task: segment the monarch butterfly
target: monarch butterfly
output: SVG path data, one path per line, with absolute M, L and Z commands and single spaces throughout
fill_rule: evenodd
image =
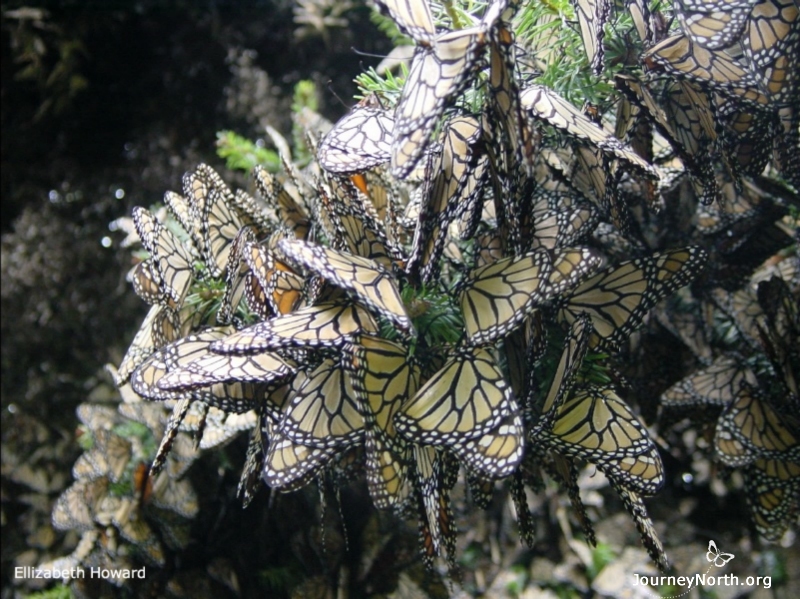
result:
M 157 384 L 159 388 L 168 391 L 190 390 L 209 386 L 215 383 L 249 382 L 268 383 L 284 378 L 293 371 L 296 365 L 286 361 L 276 354 L 264 353 L 248 356 L 226 355 L 207 353 L 173 369 L 160 379 Z
M 705 251 L 695 246 L 660 253 L 624 262 L 606 269 L 588 279 L 559 300 L 557 319 L 571 324 L 581 312 L 586 312 L 590 317 L 595 330 L 591 342 L 592 346 L 617 347 L 639 325 L 646 314 L 657 302 L 692 280 L 704 265 L 707 255 Z
M 595 252 L 588 248 L 560 248 L 552 252 L 553 270 L 549 276 L 548 281 L 554 295 L 561 295 L 573 288 L 588 275 L 594 272 L 602 263 L 601 257 Z
M 698 206 L 697 221 L 697 229 L 704 234 L 710 235 L 718 233 L 740 221 L 754 217 L 759 213 L 759 204 L 768 202 L 767 197 L 762 197 L 752 183 L 748 181 L 742 181 L 742 191 L 737 191 L 734 181 L 729 177 L 723 176 L 719 186 L 722 206 L 715 204 L 707 206 Z
M 622 170 L 618 168 L 617 162 L 602 151 L 588 146 L 577 146 L 575 150 L 576 161 L 574 169 L 571 173 L 571 183 L 583 196 L 599 207 L 616 230 L 626 237 L 632 237 L 633 220 L 630 211 L 619 192 L 618 183 L 622 175 Z M 599 237 L 599 232 L 595 230 L 595 237 Z
M 717 422 L 714 443 L 716 456 L 726 465 L 736 467 L 753 463 L 756 459 L 771 458 L 778 458 L 800 463 L 800 443 L 797 436 L 789 429 L 779 413 L 772 408 L 763 394 L 755 387 L 743 382 L 735 400 L 725 409 Z
M 204 450 L 221 446 L 229 442 L 240 433 L 252 429 L 256 424 L 258 419 L 257 415 L 253 409 L 240 413 L 232 413 L 210 406 L 205 426 L 201 432 L 202 436 L 199 445 L 200 449 Z
M 72 473 L 73 478 L 77 480 L 92 480 L 108 474 L 108 465 L 102 452 L 94 450 L 87 451 L 80 455 L 77 461 L 73 464 Z
M 642 58 L 645 65 L 651 70 L 659 66 L 669 74 L 679 78 L 684 78 L 753 106 L 764 107 L 769 103 L 769 99 L 758 90 L 758 80 L 736 61 L 723 52 L 709 50 L 695 44 L 687 37 L 679 33 L 664 40 L 646 51 Z
M 769 280 L 758 282 L 757 293 L 759 303 L 764 311 L 766 323 L 757 323 L 764 350 L 773 366 L 774 370 L 782 376 L 782 384 L 793 395 L 798 395 L 798 377 L 796 373 L 800 372 L 800 353 L 797 349 L 800 338 L 800 311 L 797 306 L 797 301 L 787 283 L 782 278 L 775 276 Z
M 435 37 L 431 47 L 417 48 L 396 109 L 391 165 L 392 173 L 397 179 L 405 179 L 412 171 L 430 143 L 430 135 L 443 111 L 468 84 L 486 40 L 486 33 L 493 24 L 491 19 L 475 27 L 443 33 Z M 493 12 L 493 18 L 499 16 Z
M 131 458 L 132 452 L 131 443 L 126 439 L 108 430 L 99 429 L 92 432 L 93 442 L 93 448 L 84 452 L 73 465 L 72 473 L 75 480 L 92 480 L 102 477 L 107 477 L 113 483 L 119 482 Z
M 496 117 L 491 113 L 483 119 L 487 152 L 493 189 L 493 206 L 500 237 L 513 253 L 521 253 L 523 249 L 522 215 L 521 206 L 525 188 L 525 169 L 520 170 L 515 167 L 522 163 L 516 161 L 522 157 L 522 150 L 517 146 L 512 146 L 511 135 L 500 125 L 512 126 L 507 121 L 513 113 L 513 107 L 500 105 L 495 98 L 492 103 L 496 112 L 504 110 L 509 111 L 501 117 Z M 474 230 L 479 222 L 480 206 L 478 201 L 473 209 L 472 223 L 468 227 Z M 513 96 L 508 87 L 502 94 L 495 92 L 491 97 L 499 96 L 502 101 Z M 518 101 L 513 104 L 518 107 Z
M 703 150 L 717 138 L 711 104 L 708 95 L 695 84 L 688 81 L 678 81 L 667 86 L 664 91 L 665 98 L 664 107 L 668 121 L 674 124 L 674 130 L 678 140 L 685 149 L 693 156 L 701 155 Z
M 155 266 L 152 259 L 148 258 L 134 266 L 126 276 L 126 280 L 132 284 L 134 291 L 139 298 L 151 305 L 158 303 L 163 299 L 164 295 L 162 289 L 160 277 L 155 270 Z
M 244 218 L 237 208 L 235 195 L 214 169 L 205 164 L 199 164 L 194 175 L 184 181 L 184 186 L 189 186 L 187 195 L 191 198 L 190 213 L 195 224 L 197 243 L 202 252 L 205 265 L 211 277 L 221 277 L 226 267 L 231 244 L 244 224 L 253 224 L 251 218 Z
M 611 11 L 611 3 L 607 0 L 573 0 L 573 6 L 578 17 L 583 43 L 588 59 L 589 65 L 595 75 L 599 75 L 602 71 L 604 57 L 603 40 L 605 35 L 604 28 Z
M 252 501 L 261 484 L 261 473 L 263 469 L 264 456 L 263 447 L 261 436 L 261 426 L 259 425 L 253 429 L 249 440 L 241 475 L 237 489 L 237 497 L 241 498 L 243 507 L 246 508 Z
M 505 245 L 499 231 L 492 232 L 475 235 L 474 240 L 475 268 L 482 268 L 495 263 L 506 258 Z
M 529 434 L 531 441 L 536 443 L 538 435 L 543 431 L 547 431 L 552 427 L 557 411 L 571 391 L 575 377 L 581 365 L 588 347 L 588 341 L 593 329 L 588 315 L 582 313 L 572 324 L 569 333 L 565 339 L 563 349 L 547 394 L 542 403 L 539 413 L 539 417 Z
M 647 161 L 653 163 L 655 158 L 653 125 L 646 111 L 623 94 L 616 111 L 616 123 L 614 131 L 615 136 L 631 147 L 635 153 L 639 155 Z M 636 195 L 644 195 L 647 206 L 656 211 L 660 209 L 661 200 L 656 193 L 655 185 L 651 180 L 644 183 L 642 192 L 632 192 Z M 638 185 L 642 183 L 629 180 L 625 183 L 631 185 Z M 664 174 L 662 169 L 662 179 L 659 185 L 665 185 Z
M 311 223 L 305 210 L 297 200 L 262 166 L 258 165 L 253 170 L 253 176 L 258 192 L 269 205 L 277 208 L 282 225 L 292 232 L 299 238 L 305 238 L 310 230 Z
M 210 343 L 225 336 L 227 330 L 223 328 L 207 330 L 199 334 L 191 335 L 169 345 L 150 356 L 134 373 L 131 380 L 132 389 L 144 398 L 160 401 L 183 397 L 185 392 L 161 389 L 158 384 L 171 372 L 178 370 L 193 361 L 207 355 Z M 228 412 L 242 413 L 251 410 L 259 389 L 251 383 L 237 381 L 226 383 L 210 383 L 204 387 L 193 387 L 189 393 L 191 398 Z M 190 381 L 182 380 L 181 385 L 188 385 L 194 381 L 193 375 L 189 375 Z M 225 378 L 225 373 L 209 376 L 209 378 Z
M 367 311 L 355 304 L 347 302 L 327 302 L 308 307 L 247 327 L 213 343 L 208 347 L 211 351 L 223 354 L 256 354 L 267 350 L 290 346 L 305 347 L 335 347 L 345 342 L 347 338 L 364 331 L 377 332 L 377 325 Z
M 768 460 L 758 459 L 744 470 L 744 486 L 747 500 L 756 529 L 761 536 L 770 541 L 778 541 L 796 518 L 797 511 L 800 507 L 798 499 L 800 495 L 800 464 L 774 459 Z
M 611 478 L 615 479 L 624 486 L 640 493 L 653 494 L 663 485 L 664 481 L 661 459 L 653 442 L 644 427 L 610 387 L 589 386 L 578 390 L 558 408 L 551 431 L 543 430 L 543 440 L 558 452 L 594 463 Z
M 436 277 L 439 259 L 446 243 L 448 225 L 453 220 L 457 206 L 464 202 L 474 201 L 481 189 L 485 167 L 476 173 L 472 166 L 477 156 L 475 146 L 479 141 L 481 130 L 477 120 L 470 116 L 459 116 L 451 119 L 445 124 L 441 155 L 431 155 L 428 166 L 429 175 L 422 189 L 422 201 L 406 271 L 413 279 L 420 278 L 425 285 Z
M 458 238 L 462 240 L 473 238 L 482 222 L 488 220 L 484 212 L 489 205 L 493 211 L 493 202 L 485 202 L 482 192 L 487 181 L 490 167 L 490 160 L 488 154 L 483 154 L 477 158 L 475 165 L 469 175 L 469 180 L 465 189 L 473 190 L 456 206 L 454 220 L 456 224 L 455 228 Z
M 131 385 L 134 391 L 142 397 L 155 400 L 174 399 L 176 394 L 159 388 L 158 383 L 169 371 L 185 364 L 200 356 L 205 354 L 211 341 L 222 338 L 233 329 L 220 327 L 208 330 L 203 333 L 186 337 L 174 342 L 155 352 L 142 364 L 136 370 L 131 378 Z
M 544 460 L 542 464 L 551 477 L 558 481 L 559 485 L 565 488 L 574 511 L 578 517 L 586 539 L 591 546 L 597 546 L 596 535 L 585 506 L 581 499 L 578 481 L 579 472 L 578 468 L 573 460 L 557 453 L 551 453 L 552 462 Z
M 264 234 L 275 229 L 277 225 L 273 215 L 251 195 L 242 189 L 237 189 L 229 201 L 231 206 L 241 219 L 244 226 L 250 227 L 256 229 L 260 235 Z
M 163 472 L 154 480 L 150 501 L 153 506 L 174 512 L 185 518 L 194 518 L 199 510 L 198 497 L 188 479 L 176 480 L 171 478 L 167 472 Z
M 504 478 L 509 476 L 515 471 L 523 456 L 525 438 L 522 420 L 519 414 L 515 412 L 505 417 L 498 426 L 488 432 L 477 437 L 454 441 L 449 448 L 463 463 L 470 471 L 489 478 Z
M 280 431 L 296 443 L 314 447 L 343 448 L 359 443 L 364 437 L 364 419 L 358 405 L 351 377 L 339 361 L 326 357 L 317 367 L 306 373 L 299 374 L 295 377 L 290 398 L 279 425 Z
M 582 202 L 576 202 L 568 206 L 562 205 L 561 200 L 564 196 L 558 193 L 546 194 L 534 203 L 530 211 L 530 223 L 528 227 L 532 232 L 532 241 L 530 249 L 534 250 L 542 248 L 551 250 L 570 246 L 593 230 L 597 223 L 597 213 L 590 205 Z
M 169 451 L 169 455 L 166 464 L 168 477 L 172 479 L 180 479 L 200 455 L 199 451 L 194 442 L 189 435 L 183 432 L 178 432 L 175 436 Z M 153 475 L 158 474 L 151 471 L 147 473 L 151 481 L 150 486 L 152 487 L 152 481 Z M 146 486 L 144 491 L 148 492 Z M 153 492 L 151 487 L 149 493 Z M 158 439 L 164 437 L 154 437 Z M 147 497 L 142 500 L 146 501 Z
M 182 180 L 182 187 L 184 204 L 177 200 L 176 196 L 165 197 L 165 201 L 183 228 L 190 234 L 194 247 L 201 251 L 204 243 L 201 230 L 200 215 L 196 206 L 203 206 L 209 190 L 209 184 L 206 178 L 197 171 L 185 173 Z
M 264 457 L 261 476 L 265 483 L 272 488 L 288 491 L 299 489 L 307 484 L 315 475 L 323 467 L 336 455 L 338 449 L 314 447 L 299 444 L 283 434 L 278 427 L 275 418 L 281 414 L 276 414 L 269 410 L 262 409 L 259 418 L 260 436 L 263 448 Z M 288 399 L 291 387 L 285 396 L 284 400 Z
M 611 478 L 611 484 L 622 500 L 623 504 L 633 520 L 640 534 L 642 542 L 652 560 L 663 573 L 670 569 L 669 561 L 663 546 L 655 530 L 653 523 L 641 498 L 637 493 L 617 483 Z
M 659 179 L 658 174 L 650 164 L 616 138 L 611 131 L 608 131 L 585 116 L 575 107 L 555 92 L 544 86 L 534 84 L 522 91 L 520 97 L 522 107 L 529 111 L 533 117 L 540 119 L 582 141 L 588 141 L 604 152 L 611 154 L 635 168 L 639 173 L 654 179 Z
M 365 424 L 367 480 L 373 502 L 379 510 L 402 505 L 410 491 L 407 467 L 411 457 L 411 447 L 396 432 L 393 418 L 400 406 L 415 394 L 419 383 L 420 368 L 408 359 L 408 349 L 399 344 L 369 335 L 360 335 L 344 346 L 348 357 L 346 368 L 352 372 L 352 384 L 360 405 Z
M 377 0 L 376 4 L 381 12 L 390 16 L 402 32 L 421 44 L 426 45 L 430 44 L 435 36 L 436 32 L 429 4 L 424 0 Z
M 384 224 L 384 229 L 390 243 L 395 245 L 401 242 L 402 237 L 398 220 L 398 215 L 402 210 L 402 206 L 408 203 L 407 191 L 404 187 L 398 186 L 385 168 L 379 168 L 368 172 L 349 177 L 352 183 L 368 201 L 365 204 L 365 212 L 375 212 L 378 220 Z
M 434 558 L 444 548 L 449 561 L 454 560 L 456 541 L 456 533 L 450 498 L 449 487 L 444 480 L 447 468 L 445 464 L 445 454 L 430 446 L 414 444 L 412 448 L 414 469 L 416 474 L 415 485 L 420 515 L 420 537 L 423 559 L 428 566 L 432 567 Z
M 647 0 L 627 0 L 627 7 L 632 18 L 639 37 L 645 48 L 651 46 L 655 40 L 655 34 L 652 14 Z
M 119 419 L 117 411 L 112 408 L 100 405 L 89 403 L 81 403 L 75 411 L 80 421 L 89 431 L 104 430 L 110 430 L 119 424 Z
M 495 482 L 493 479 L 483 477 L 468 469 L 466 472 L 466 479 L 470 497 L 473 503 L 481 509 L 485 510 L 489 509 L 493 497 Z
M 130 498 L 115 496 L 110 494 L 100 500 L 95 516 L 98 522 L 107 526 L 113 523 L 119 530 L 126 522 L 140 520 L 134 510 L 134 503 Z M 134 543 L 137 541 L 135 534 L 137 530 L 131 526 L 128 532 L 134 535 L 132 538 L 121 534 L 124 539 Z M 152 531 L 147 530 L 150 535 Z M 141 528 L 138 533 L 141 535 Z
M 249 305 L 256 304 L 261 301 L 261 295 L 255 295 L 252 289 L 256 288 L 260 289 L 270 316 L 275 315 L 287 314 L 295 310 L 302 303 L 303 295 L 304 279 L 296 273 L 287 265 L 275 258 L 272 248 L 280 238 L 285 237 L 289 233 L 283 230 L 277 232 L 271 237 L 267 248 L 251 242 L 243 251 L 244 258 L 255 281 L 251 283 L 250 291 L 247 296 Z
M 402 302 L 395 280 L 391 274 L 373 260 L 348 254 L 320 246 L 313 246 L 301 240 L 282 239 L 277 246 L 289 258 L 335 285 L 354 292 L 360 300 L 405 331 L 413 331 L 413 326 Z
M 540 311 L 534 311 L 523 326 L 509 334 L 503 341 L 503 350 L 505 354 L 506 367 L 515 397 L 521 398 L 521 406 L 526 416 L 530 408 L 530 393 L 538 379 L 534 372 L 547 347 L 548 331 L 545 327 L 545 315 Z
M 221 324 L 229 323 L 245 292 L 247 284 L 247 274 L 250 270 L 244 255 L 248 244 L 255 242 L 255 234 L 251 228 L 243 227 L 238 233 L 232 244 L 225 270 L 226 274 L 225 290 L 217 313 L 217 322 Z
M 657 122 L 659 129 L 684 163 L 691 176 L 696 187 L 700 187 L 701 204 L 705 206 L 712 204 L 719 194 L 719 186 L 712 166 L 711 154 L 717 137 L 715 121 L 708 94 L 698 87 L 696 83 L 680 80 L 665 87 L 663 95 L 663 111 L 653 111 L 650 107 L 653 99 L 645 100 L 653 117 Z M 646 93 L 643 88 L 639 88 L 639 94 Z M 727 163 L 727 153 L 724 157 Z
M 515 164 L 525 164 L 524 172 L 529 173 L 532 167 L 535 151 L 533 134 L 522 111 L 520 93 L 515 72 L 519 69 L 514 34 L 506 22 L 499 21 L 494 29 L 491 41 L 490 68 L 489 84 L 491 89 L 490 101 L 498 118 L 500 126 L 507 137 L 508 148 L 506 150 L 513 155 Z
M 215 188 L 219 191 L 226 201 L 230 203 L 234 194 L 215 169 L 205 163 L 201 163 L 196 167 L 195 172 L 204 180 L 208 190 Z M 197 215 L 202 217 L 204 210 L 204 203 L 207 198 L 207 193 L 205 199 L 195 195 L 194 209 L 198 211 Z
M 502 21 L 493 30 L 490 43 L 489 98 L 491 110 L 488 115 L 486 133 L 493 138 L 487 148 L 494 168 L 495 198 L 503 197 L 502 210 L 498 211 L 507 230 L 510 245 L 516 253 L 522 251 L 521 227 L 523 195 L 526 188 L 526 177 L 532 169 L 534 150 L 533 134 L 521 108 L 519 88 L 514 77 L 516 62 L 513 32 Z
M 201 230 L 204 242 L 203 251 L 207 267 L 212 277 L 218 277 L 224 274 L 232 244 L 239 231 L 245 224 L 227 198 L 224 192 L 218 186 L 211 186 L 206 198 L 201 219 Z
M 765 316 L 755 294 L 748 288 L 741 289 L 731 293 L 720 288 L 715 288 L 710 293 L 712 301 L 731 321 L 744 340 L 755 349 L 760 349 L 760 335 L 756 323 L 763 320 Z
M 798 27 L 798 6 L 791 0 L 761 0 L 753 2 L 746 33 L 743 39 L 744 54 L 752 71 L 759 82 L 761 90 L 767 94 L 774 104 L 787 101 L 797 90 L 796 80 L 798 41 L 800 41 L 800 27 Z
M 303 300 L 304 279 L 294 271 L 277 268 L 271 272 L 271 276 L 268 282 L 267 293 L 267 300 L 276 315 L 288 314 L 296 310 Z
M 549 254 L 545 250 L 499 260 L 471 271 L 459 293 L 459 301 L 465 321 L 467 336 L 471 343 L 485 343 L 507 333 L 523 320 L 535 305 L 543 303 L 548 297 L 550 290 L 547 281 L 553 269 Z
M 172 232 L 159 223 L 149 211 L 136 206 L 133 210 L 134 222 L 143 244 L 152 257 L 153 272 L 157 277 L 161 289 L 171 307 L 178 307 L 182 305 L 194 277 L 193 268 L 193 257 L 191 253 Z
M 411 398 L 404 403 L 394 419 L 397 430 L 410 441 L 448 447 L 462 440 L 467 440 L 490 434 L 509 416 L 517 412 L 517 405 L 510 388 L 491 353 L 484 348 L 462 348 L 456 350 L 452 358 Z
M 63 493 L 59 497 L 54 506 L 52 514 L 52 520 L 54 527 L 60 530 L 71 530 L 87 531 L 94 528 L 94 513 L 99 503 L 107 493 L 109 484 L 108 478 L 103 477 L 92 480 L 79 480 L 74 483 Z
M 722 146 L 726 149 L 727 153 L 738 166 L 739 171 L 745 174 L 754 175 L 761 173 L 771 159 L 772 151 L 773 124 L 771 118 L 753 110 L 736 110 L 731 112 L 726 110 L 717 111 Z
M 716 50 L 725 48 L 740 40 L 755 0 L 746 2 L 723 3 L 724 7 L 706 6 L 690 9 L 682 0 L 677 1 L 680 10 L 676 11 L 684 33 L 696 43 L 710 50 Z
M 288 492 L 296 490 L 306 485 L 316 476 L 317 472 L 329 462 L 336 453 L 335 449 L 312 447 L 298 444 L 284 436 L 280 432 L 276 432 L 271 438 L 264 462 L 262 476 L 265 483 L 272 488 Z
M 126 383 L 134 371 L 154 352 L 156 348 L 176 339 L 179 334 L 180 326 L 177 313 L 165 305 L 153 305 L 149 311 L 124 356 L 114 377 L 115 384 L 120 387 Z
M 747 5 L 752 5 L 755 0 L 680 0 L 681 7 L 690 11 L 722 11 L 745 7 Z
M 120 481 L 132 457 L 132 447 L 131 442 L 118 434 L 111 431 L 98 430 L 93 433 L 95 443 L 94 447 L 89 453 L 97 452 L 102 457 L 101 461 L 105 462 L 106 468 L 102 475 L 107 475 L 112 483 L 116 483 Z
M 664 408 L 675 410 L 708 406 L 723 408 L 732 402 L 737 395 L 742 382 L 746 382 L 750 385 L 756 385 L 757 381 L 751 370 L 742 364 L 734 356 L 722 355 L 706 368 L 697 371 L 675 384 L 662 394 L 661 403 Z
M 206 414 L 208 408 L 207 404 L 200 402 L 195 402 L 189 397 L 184 396 L 176 400 L 166 424 L 158 447 L 151 463 L 148 473 L 149 479 L 154 479 L 162 470 L 165 464 L 178 435 L 179 429 L 191 405 L 203 405 Z
M 98 523 L 107 526 L 113 524 L 121 538 L 135 546 L 138 553 L 149 563 L 161 567 L 165 562 L 164 552 L 158 537 L 150 526 L 143 518 L 135 506 L 135 502 L 130 497 L 119 497 L 108 494 L 102 501 L 96 516 Z
M 355 173 L 364 171 L 389 161 L 391 157 L 391 148 L 394 120 L 390 113 L 378 105 L 375 97 L 371 96 L 358 104 L 355 108 L 336 123 L 323 139 L 317 151 L 317 158 L 321 168 L 331 173 Z
M 365 197 L 362 202 L 356 187 L 346 180 L 334 185 L 333 195 L 329 197 L 324 190 L 320 189 L 320 199 L 333 228 L 331 237 L 335 248 L 359 256 L 373 260 L 390 271 L 394 266 L 394 259 L 400 256 L 400 252 L 390 246 L 382 222 L 366 208 L 371 205 Z
M 507 333 L 522 321 L 537 304 L 541 304 L 575 284 L 580 276 L 595 269 L 601 260 L 587 249 L 561 251 L 554 258 L 544 249 L 514 257 L 503 259 L 471 271 L 465 284 L 460 291 L 459 297 L 469 343 L 485 343 Z
M 524 486 L 522 472 L 516 471 L 512 477 L 510 483 L 510 492 L 515 509 L 520 539 L 525 543 L 527 547 L 533 548 L 535 544 L 535 527 L 533 518 L 531 514 Z

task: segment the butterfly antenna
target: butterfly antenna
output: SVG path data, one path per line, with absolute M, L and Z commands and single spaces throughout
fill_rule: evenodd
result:
M 332 81 L 328 81 L 327 86 L 328 91 L 338 100 L 345 109 L 350 110 L 351 108 L 336 92 L 333 88 Z
M 358 56 L 384 59 L 389 56 L 385 54 L 376 54 L 362 51 L 354 47 L 351 47 L 351 51 Z M 366 71 L 368 67 L 364 67 L 362 63 L 361 67 L 362 71 Z

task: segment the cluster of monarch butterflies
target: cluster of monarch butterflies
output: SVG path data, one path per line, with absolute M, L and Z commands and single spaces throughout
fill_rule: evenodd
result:
M 710 169 L 704 166 L 706 154 L 719 154 L 727 171 L 737 180 L 741 174 L 757 175 L 763 171 L 773 153 L 776 165 L 782 176 L 796 188 L 800 187 L 800 110 L 797 71 L 800 66 L 800 10 L 795 0 L 761 0 L 696 2 L 676 0 L 675 15 L 680 24 L 679 31 L 654 43 L 642 57 L 647 71 L 667 74 L 670 78 L 665 88 L 633 91 L 631 100 L 650 113 L 660 130 L 664 129 L 674 147 L 682 147 L 684 161 L 704 188 L 707 202 L 714 198 L 714 184 Z M 660 102 L 649 91 L 662 94 Z
M 680 430 L 689 425 L 698 427 L 713 439 L 713 455 L 722 470 L 742 468 L 745 495 L 756 531 L 767 540 L 778 542 L 789 526 L 796 522 L 800 511 L 800 401 L 798 394 L 800 363 L 800 315 L 799 309 L 800 283 L 798 257 L 797 253 L 777 264 L 759 269 L 743 288 L 729 294 L 715 294 L 720 317 L 726 320 L 732 329 L 734 342 L 718 343 L 710 351 L 696 354 L 701 366 L 665 391 L 661 397 L 662 423 Z
M 750 156 L 725 119 L 795 123 L 788 96 L 778 90 L 762 105 L 747 85 L 769 86 L 765 72 L 794 86 L 791 69 L 776 73 L 749 44 L 747 77 L 725 83 L 718 66 L 746 58 L 702 59 L 707 75 L 666 52 L 646 0 L 628 3 L 648 52 L 641 57 L 649 70 L 663 69 L 669 81 L 620 74 L 617 115 L 578 109 L 524 68 L 526 48 L 515 41 L 512 22 L 518 3 L 492 2 L 474 23 L 449 29 L 436 22 L 426 1 L 377 3 L 417 45 L 399 99 L 370 95 L 326 131 L 307 131 L 307 144 L 317 158 L 302 171 L 285 156 L 283 177 L 256 167 L 252 176 L 256 194 L 231 189 L 207 164 L 184 176 L 182 193 L 165 194 L 170 217 L 163 219 L 143 208 L 134 208 L 133 221 L 147 255 L 129 274 L 137 295 L 153 306 L 119 367 L 116 380 L 146 400 L 163 402 L 171 413 L 149 474 L 161 475 L 180 431 L 192 431 L 201 448 L 213 447 L 246 430 L 251 437 L 238 491 L 247 504 L 262 484 L 284 493 L 328 477 L 341 485 L 364 475 L 374 506 L 418 518 L 424 560 L 443 555 L 453 564 L 456 531 L 450 493 L 462 470 L 475 505 L 487 507 L 498 481 L 507 481 L 525 543 L 536 539 L 525 488 L 540 488 L 543 472 L 566 490 L 590 543 L 595 536 L 577 485 L 578 465 L 587 462 L 605 474 L 629 511 L 653 560 L 664 569 L 668 560 L 641 497 L 656 493 L 667 479 L 658 448 L 633 407 L 619 357 L 642 351 L 633 332 L 655 311 L 663 325 L 691 345 L 716 325 L 707 316 L 717 310 L 727 314 L 764 355 L 758 375 L 778 371 L 790 392 L 778 406 L 755 386 L 731 387 L 728 400 L 685 400 L 691 407 L 719 405 L 716 452 L 725 465 L 747 467 L 747 493 L 759 532 L 775 539 L 796 510 L 798 436 L 791 419 L 796 412 L 797 312 L 788 307 L 797 295 L 796 267 L 784 287 L 764 293 L 765 319 L 758 326 L 741 288 L 764 259 L 797 243 L 786 229 L 788 206 L 800 204 L 794 191 L 761 174 L 767 162 Z M 603 63 L 603 26 L 612 13 L 609 3 L 576 1 L 576 12 L 593 69 Z M 679 1 L 685 45 L 715 55 L 699 32 L 704 9 Z M 788 9 L 769 20 L 761 5 L 745 11 L 742 27 L 759 30 L 796 20 Z M 794 63 L 797 54 L 780 45 L 769 60 Z M 709 364 L 718 349 L 707 347 L 697 360 Z M 796 158 L 783 144 L 777 165 Z
M 70 555 L 41 565 L 42 570 L 67 571 L 78 567 L 125 570 L 146 566 L 165 567 L 166 552 L 184 550 L 190 541 L 190 523 L 199 511 L 198 497 L 190 482 L 182 477 L 199 455 L 188 434 L 178 436 L 163 472 L 155 478 L 147 478 L 148 463 L 153 458 L 150 448 L 163 434 L 166 417 L 162 407 L 141 400 L 133 394 L 127 394 L 127 400 L 115 407 L 92 403 L 81 404 L 76 412 L 80 421 L 81 445 L 86 448 L 73 467 L 74 483 L 56 499 L 51 521 L 56 529 L 76 531 L 80 536 L 80 543 Z M 76 592 L 88 592 L 86 580 L 75 578 Z M 109 581 L 115 586 L 126 582 L 120 578 Z

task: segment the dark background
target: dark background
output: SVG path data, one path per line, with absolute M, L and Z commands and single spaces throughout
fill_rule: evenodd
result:
M 79 380 L 113 357 L 108 347 L 122 349 L 146 309 L 122 283 L 129 251 L 118 248 L 122 235 L 109 233 L 108 222 L 130 213 L 131 206 L 158 203 L 167 189 L 180 190 L 181 175 L 203 160 L 225 171 L 215 152 L 216 131 L 229 128 L 251 139 L 261 138 L 266 121 L 288 136 L 292 88 L 302 78 L 317 82 L 322 113 L 334 119 L 341 115 L 355 92 L 354 76 L 376 58 L 361 58 L 354 51 L 387 52 L 387 42 L 369 22 L 369 9 L 358 3 L 344 13 L 349 26 L 329 28 L 326 35 L 298 35 L 290 2 L 238 3 L 155 2 L 107 3 L 54 2 L 25 7 L 2 5 L 2 230 L 3 234 L 2 329 L 3 404 L 23 403 L 35 412 L 39 403 L 30 393 L 32 371 L 45 367 Z M 49 406 L 65 397 L 46 389 Z M 110 249 L 100 245 L 106 235 L 115 241 Z

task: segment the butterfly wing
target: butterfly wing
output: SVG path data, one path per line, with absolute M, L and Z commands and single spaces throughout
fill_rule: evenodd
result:
M 311 245 L 300 240 L 282 239 L 279 243 L 279 247 L 283 253 L 294 261 L 337 286 L 354 292 L 359 299 L 404 330 L 413 332 L 413 326 L 404 306 L 394 278 L 391 274 L 373 260 L 340 252 L 334 249 Z
M 595 330 L 592 345 L 618 347 L 641 322 L 648 311 L 659 301 L 694 278 L 705 263 L 706 251 L 696 247 L 688 247 L 633 260 L 612 266 L 588 279 L 560 300 L 557 319 L 571 324 L 582 311 L 589 315 Z
M 399 432 L 411 441 L 447 447 L 455 442 L 472 439 L 488 434 L 502 423 L 505 418 L 517 411 L 517 406 L 507 382 L 490 352 L 481 348 L 468 348 L 460 350 L 410 399 L 404 404 L 395 418 L 395 424 Z

